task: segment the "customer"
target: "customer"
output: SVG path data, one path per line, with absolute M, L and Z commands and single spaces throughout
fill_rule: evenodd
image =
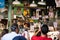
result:
M 3 29 L 2 34 L 1 32 L 1 37 L 2 37 L 10 31 L 7 29 Z
M 28 40 L 23 36 L 17 36 L 12 39 L 14 40 Z
M 47 37 L 47 34 L 49 30 L 47 25 L 45 24 L 43 24 L 41 28 L 41 33 L 40 40 L 52 40 L 52 39 Z
M 13 24 L 11 27 L 11 30 L 12 32 L 5 35 L 0 39 L 2 40 L 11 40 L 15 37 L 18 36 L 19 31 L 18 26 L 17 24 Z
M 3 29 L 3 30 L 0 36 L 0 40 L 1 40 L 2 37 L 10 31 L 7 29 Z
M 19 33 L 22 34 L 24 30 L 23 22 L 20 20 L 19 19 L 17 23 L 19 28 Z
M 39 37 L 40 39 L 41 32 L 39 31 L 39 27 L 36 27 L 35 32 L 31 39 L 32 40 L 40 40 Z
M 23 32 L 23 36 L 28 40 L 30 40 L 29 32 L 28 29 L 24 29 L 26 30 Z

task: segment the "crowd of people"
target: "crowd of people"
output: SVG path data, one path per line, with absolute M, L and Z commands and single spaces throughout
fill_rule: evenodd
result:
M 30 14 L 29 14 L 29 10 L 24 9 L 25 11 L 23 12 L 23 16 L 21 11 L 21 9 L 17 10 L 18 16 L 14 15 L 15 16 L 14 19 L 13 18 L 11 24 L 12 24 L 11 27 L 8 28 L 6 29 L 5 27 L 2 32 L 0 36 L 0 40 L 59 40 L 58 34 L 59 35 L 59 32 L 57 31 L 57 21 L 56 20 L 53 20 L 55 15 L 54 14 L 52 7 L 51 9 L 49 9 L 49 12 L 48 12 L 49 14 L 48 15 L 44 15 L 44 13 L 42 12 L 42 15 L 39 15 L 37 10 L 37 12 L 33 11 L 33 16 L 30 16 Z M 55 31 L 57 34 L 55 34 Z M 52 32 L 51 34 L 50 32 Z M 51 36 L 51 35 L 53 35 Z M 19 17 L 18 17 L 19 16 Z M 5 26 L 6 27 L 6 26 Z M 54 34 L 55 34 L 55 35 Z M 53 37 L 53 38 L 52 38 Z
M 38 20 L 38 21 L 34 23 L 33 20 L 27 19 L 24 21 L 21 17 L 17 17 L 17 19 L 13 19 L 12 22 L 11 28 L 10 26 L 9 29 L 3 29 L 3 30 L 0 36 L 0 40 L 59 40 L 59 38 L 56 38 L 54 35 L 54 38 L 49 37 L 52 36 L 48 34 L 48 32 L 52 32 L 56 30 L 54 30 L 55 28 L 54 27 L 50 28 L 49 27 L 49 26 L 53 26 L 54 25 L 49 25 L 47 21 Z M 9 31 L 10 28 L 11 31 Z M 58 34 L 59 34 L 59 33 L 58 32 Z
M 20 34 L 19 31 L 20 30 L 17 24 L 12 24 L 11 28 L 11 32 L 8 32 L 8 29 L 4 29 L 2 33 L 1 40 L 29 40 L 29 39 L 25 37 L 25 36 Z M 35 30 L 35 34 L 32 36 L 30 40 L 52 40 L 52 38 L 48 38 L 47 35 L 47 34 L 49 30 L 48 26 L 45 24 L 43 24 L 41 28 L 41 29 L 40 31 L 38 27 L 34 28 L 37 30 Z M 26 31 L 26 30 L 25 29 L 25 31 Z

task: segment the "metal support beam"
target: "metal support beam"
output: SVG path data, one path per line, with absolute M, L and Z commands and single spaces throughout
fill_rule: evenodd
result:
M 11 25 L 11 19 L 12 15 L 11 17 L 12 9 L 12 0 L 8 0 L 8 4 L 9 2 L 8 7 L 8 27 L 12 26 Z

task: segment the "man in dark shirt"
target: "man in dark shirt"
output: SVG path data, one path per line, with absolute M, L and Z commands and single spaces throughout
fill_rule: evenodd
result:
M 16 36 L 16 37 L 12 39 L 14 40 L 27 40 L 25 37 L 21 36 Z

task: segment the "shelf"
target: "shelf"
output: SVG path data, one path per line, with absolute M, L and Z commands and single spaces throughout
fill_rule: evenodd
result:
M 17 6 L 16 7 L 24 8 L 28 8 L 31 9 L 29 8 L 35 9 L 39 9 L 37 8 L 42 9 L 46 9 L 46 7 L 36 7 L 24 6 Z

